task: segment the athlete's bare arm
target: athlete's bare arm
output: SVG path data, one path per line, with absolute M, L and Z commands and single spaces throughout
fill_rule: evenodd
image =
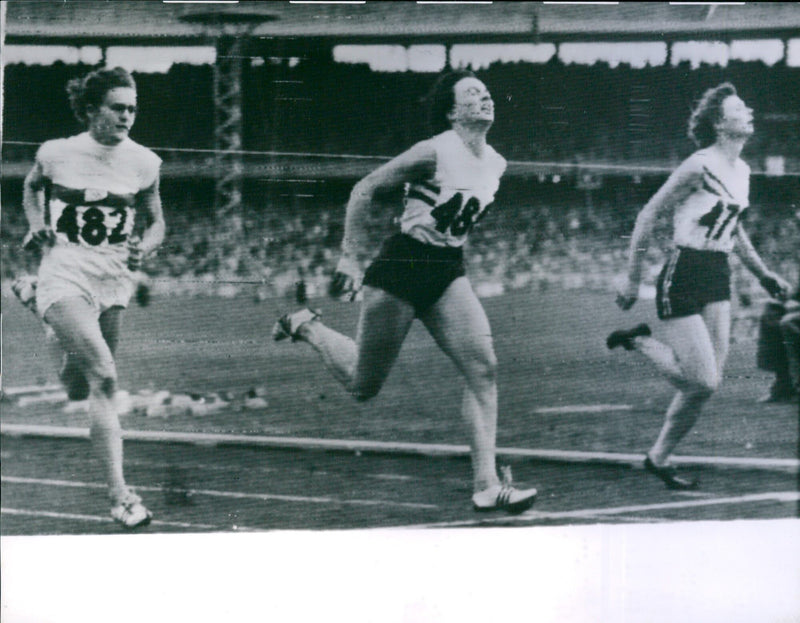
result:
M 698 188 L 702 181 L 702 169 L 691 161 L 687 161 L 672 173 L 667 180 L 646 204 L 637 217 L 629 248 L 628 275 L 628 282 L 623 291 L 618 294 L 617 303 L 621 308 L 627 310 L 636 302 L 643 268 L 644 258 L 648 248 L 649 242 L 656 220 L 663 214 L 672 209 Z
M 743 263 L 759 280 L 764 288 L 774 297 L 783 300 L 787 297 L 790 289 L 790 284 L 777 274 L 769 270 L 755 249 L 750 240 L 741 223 L 737 223 L 737 228 L 735 233 L 736 243 L 734 250 Z
M 394 189 L 408 182 L 419 181 L 430 178 L 435 174 L 436 156 L 433 146 L 427 141 L 422 141 L 380 167 L 359 181 L 352 190 L 346 210 L 344 233 L 342 248 L 344 255 L 358 260 L 368 254 L 368 238 L 365 226 L 373 197 L 377 191 Z
M 23 190 L 23 206 L 29 226 L 31 232 L 39 231 L 45 227 L 44 216 L 44 194 L 43 192 L 45 180 L 43 173 L 41 164 L 37 160 L 32 168 L 24 179 Z
M 156 178 L 152 185 L 138 193 L 136 199 L 136 208 L 145 212 L 148 218 L 149 223 L 144 231 L 140 245 L 140 250 L 145 257 L 157 249 L 162 243 L 164 239 L 166 230 L 159 190 L 159 177 Z

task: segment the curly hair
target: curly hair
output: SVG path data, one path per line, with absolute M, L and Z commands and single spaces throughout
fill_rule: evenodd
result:
M 89 106 L 98 107 L 102 104 L 107 92 L 115 88 L 123 87 L 136 89 L 135 81 L 128 71 L 120 67 L 116 67 L 112 69 L 98 69 L 81 78 L 76 78 L 69 81 L 66 87 L 71 108 L 76 118 L 85 125 L 88 121 L 87 110 Z
M 723 117 L 722 106 L 725 99 L 737 94 L 736 88 L 728 81 L 713 88 L 709 89 L 701 96 L 690 117 L 688 127 L 688 136 L 699 148 L 704 148 L 713 144 L 717 139 L 715 124 Z
M 455 102 L 454 86 L 461 80 L 465 78 L 476 78 L 475 74 L 468 70 L 456 70 L 440 75 L 425 98 L 428 106 L 428 122 L 430 130 L 434 135 L 450 129 L 451 125 L 448 115 L 453 109 Z

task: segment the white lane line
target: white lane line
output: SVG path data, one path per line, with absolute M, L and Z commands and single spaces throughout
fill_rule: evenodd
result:
M 633 408 L 631 405 L 617 404 L 596 404 L 592 405 L 568 405 L 553 407 L 543 407 L 532 410 L 536 414 L 570 414 L 593 413 L 601 414 L 612 411 L 629 411 Z
M 123 434 L 124 439 L 134 441 L 191 444 L 212 447 L 219 444 L 227 444 L 248 447 L 381 453 L 388 454 L 407 454 L 419 456 L 470 457 L 470 447 L 465 445 L 432 444 L 290 437 L 272 437 L 253 435 L 197 433 L 159 431 L 126 430 Z M 573 463 L 591 463 L 625 465 L 640 467 L 644 459 L 644 454 L 515 448 L 499 447 L 496 452 L 498 457 L 513 457 Z M 800 472 L 800 460 L 792 458 L 725 457 L 701 456 L 676 456 L 671 458 L 676 465 L 726 467 L 737 469 L 761 469 L 795 473 Z M 89 428 L 0 423 L 0 433 L 12 436 L 37 436 L 55 438 L 89 439 Z
M 14 508 L 0 507 L 0 514 L 47 518 L 65 520 L 85 521 L 99 523 L 114 523 L 112 517 L 55 512 L 39 510 L 18 509 Z M 174 527 L 190 529 L 215 530 L 229 530 L 230 528 L 204 524 L 158 520 L 153 519 L 150 524 L 155 526 Z
M 438 505 L 432 504 L 397 502 L 380 500 L 350 499 L 343 499 L 328 497 L 315 497 L 274 494 L 253 493 L 195 489 L 181 489 L 173 487 L 149 486 L 133 486 L 134 490 L 161 492 L 179 490 L 188 494 L 235 499 L 248 499 L 266 501 L 281 501 L 326 504 L 336 504 L 356 506 L 374 506 L 408 508 L 425 509 L 439 509 Z M 98 489 L 107 487 L 101 483 L 89 483 L 77 481 L 69 481 L 8 476 L 1 476 L 0 482 L 16 484 L 32 484 L 49 486 Z
M 405 528 L 445 528 L 483 525 L 495 523 L 528 522 L 532 520 L 549 519 L 588 518 L 666 510 L 674 510 L 730 504 L 744 504 L 766 502 L 793 503 L 800 500 L 800 492 L 794 491 L 779 491 L 730 497 L 639 505 L 605 508 L 582 509 L 570 511 L 551 512 L 545 511 L 529 511 L 523 514 L 515 516 L 499 516 L 493 519 L 477 519 L 435 523 L 412 526 L 405 526 Z
M 65 402 L 67 401 L 67 393 L 63 391 L 56 392 L 32 396 L 24 396 L 18 399 L 18 406 L 22 408 L 29 406 L 27 405 L 44 404 L 55 404 Z
M 17 396 L 29 394 L 35 394 L 59 391 L 63 390 L 63 386 L 59 384 L 53 384 L 49 385 L 35 385 L 27 386 L 9 387 L 2 390 L 2 394 L 6 396 Z
M 671 520 L 664 518 L 665 517 L 634 515 L 622 515 L 615 517 L 615 521 L 619 523 L 663 523 Z M 599 520 L 602 518 L 594 515 L 590 515 L 580 519 L 584 519 L 588 521 L 594 521 Z

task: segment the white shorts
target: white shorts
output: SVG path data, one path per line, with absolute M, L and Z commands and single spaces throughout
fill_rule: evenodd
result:
M 43 320 L 50 306 L 65 298 L 80 297 L 87 301 L 94 309 L 98 316 L 105 311 L 116 306 L 127 307 L 135 288 L 135 278 L 133 273 L 127 268 L 123 254 L 103 254 L 75 246 L 63 246 L 58 244 L 45 253 L 39 269 L 36 296 L 37 311 Z

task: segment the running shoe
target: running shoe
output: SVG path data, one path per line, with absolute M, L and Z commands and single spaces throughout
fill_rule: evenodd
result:
M 293 342 L 298 340 L 297 331 L 304 324 L 318 319 L 321 315 L 319 311 L 308 308 L 304 308 L 296 312 L 283 315 L 274 325 L 272 331 L 272 336 L 273 340 L 278 341 L 291 338 Z
M 513 487 L 510 467 L 503 467 L 504 478 L 502 483 L 473 494 L 472 499 L 474 510 L 478 512 L 504 511 L 510 514 L 519 514 L 528 510 L 533 506 L 538 492 L 535 488 L 521 490 Z
M 90 388 L 89 381 L 79 365 L 74 358 L 64 355 L 63 361 L 63 365 L 59 373 L 59 377 L 67 392 L 69 401 L 83 401 L 89 398 L 90 392 Z
M 12 291 L 19 300 L 21 304 L 35 314 L 37 313 L 36 304 L 36 292 L 38 281 L 37 277 L 29 275 L 24 275 L 15 280 L 12 285 Z
M 148 525 L 152 518 L 152 513 L 143 505 L 140 497 L 134 493 L 129 491 L 128 494 L 111 509 L 111 515 L 113 519 L 127 529 L 132 529 Z
M 699 484 L 697 480 L 678 476 L 675 466 L 658 466 L 647 456 L 644 462 L 644 466 L 645 470 L 653 474 L 662 480 L 666 485 L 668 489 L 675 490 L 695 490 L 699 488 Z
M 758 399 L 758 403 L 766 404 L 771 403 L 792 403 L 797 396 L 797 393 L 792 386 L 790 382 L 780 382 L 776 380 L 772 385 L 768 393 Z
M 613 349 L 622 345 L 624 349 L 629 351 L 634 349 L 634 337 L 651 336 L 651 330 L 647 324 L 640 324 L 633 328 L 628 330 L 618 330 L 611 333 L 608 337 L 606 342 L 609 349 Z

